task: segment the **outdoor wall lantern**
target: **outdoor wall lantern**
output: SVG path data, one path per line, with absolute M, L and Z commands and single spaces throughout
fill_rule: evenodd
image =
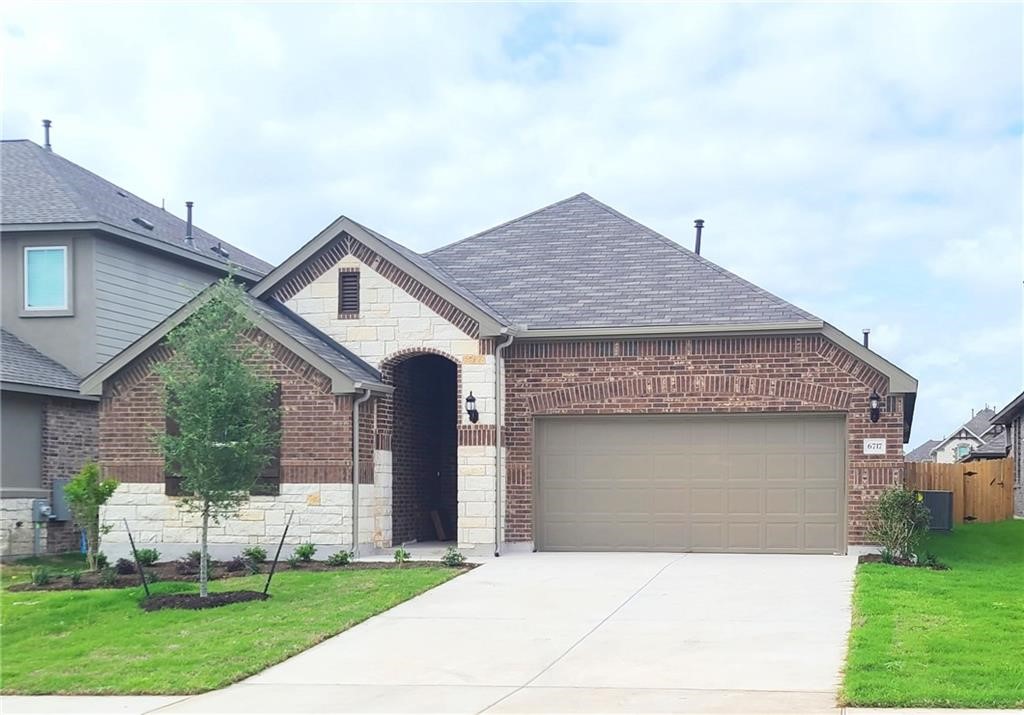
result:
M 479 419 L 479 413 L 476 407 L 476 400 L 471 391 L 465 401 L 467 414 L 471 423 L 477 423 Z
M 877 392 L 873 390 L 869 398 L 869 412 L 871 423 L 877 423 L 880 417 L 881 406 L 881 399 Z

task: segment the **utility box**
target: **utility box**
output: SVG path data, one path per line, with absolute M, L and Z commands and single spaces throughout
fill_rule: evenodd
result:
M 32 502 L 32 508 L 33 522 L 38 524 L 48 522 L 52 516 L 52 506 L 44 499 L 34 499 Z
M 71 510 L 64 491 L 64 487 L 68 484 L 70 480 L 66 478 L 60 478 L 53 481 L 51 502 L 52 506 L 52 514 L 51 519 L 58 521 L 71 521 L 72 517 Z
M 951 531 L 953 527 L 953 493 L 949 491 L 924 490 L 919 492 L 922 496 L 922 502 L 929 510 L 931 514 L 930 531 Z

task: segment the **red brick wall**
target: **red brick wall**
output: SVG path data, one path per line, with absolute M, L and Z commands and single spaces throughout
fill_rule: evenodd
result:
M 864 506 L 887 486 L 903 480 L 902 399 L 890 399 L 878 424 L 870 424 L 867 401 L 873 388 L 885 397 L 888 379 L 820 335 L 803 336 L 613 340 L 531 343 L 514 343 L 505 355 L 506 397 L 507 501 L 506 527 L 508 541 L 532 540 L 533 420 L 536 415 L 665 414 L 820 411 L 846 414 L 848 427 L 848 467 L 849 543 L 864 543 Z M 862 456 L 862 438 L 886 437 L 887 455 Z
M 79 472 L 85 463 L 97 459 L 98 405 L 94 402 L 49 398 L 44 406 L 41 442 L 42 448 L 41 462 L 42 484 L 43 489 L 51 489 L 54 479 L 72 477 Z M 50 522 L 47 526 L 47 549 L 51 554 L 78 550 L 80 542 L 79 530 L 72 521 L 64 522 Z M 4 448 L 13 448 L 9 444 Z
M 286 483 L 327 483 L 352 482 L 352 397 L 331 395 L 329 379 L 263 334 L 253 331 L 248 338 L 268 348 L 255 362 L 267 376 L 281 384 L 281 482 Z M 159 377 L 152 370 L 154 363 L 167 357 L 167 348 L 158 345 L 106 382 L 99 412 L 99 459 L 106 473 L 122 482 L 161 482 L 165 479 L 163 463 L 153 437 L 163 432 L 165 425 Z M 362 429 L 361 482 L 372 482 L 372 420 L 366 419 L 366 430 Z M 361 408 L 363 417 L 374 414 L 372 401 Z

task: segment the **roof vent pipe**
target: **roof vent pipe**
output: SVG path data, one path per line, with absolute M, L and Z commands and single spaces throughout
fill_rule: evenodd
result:
M 186 201 L 187 219 L 185 242 L 187 247 L 194 248 L 193 227 L 193 201 Z
M 52 151 L 52 147 L 50 139 L 50 129 L 52 124 L 51 120 L 47 119 L 43 119 L 42 124 L 44 128 L 44 148 L 49 151 Z
M 862 329 L 863 335 L 863 346 L 868 349 L 869 345 L 869 339 L 870 329 L 866 328 Z
M 701 241 L 702 231 L 704 224 L 704 219 L 696 219 L 694 223 L 696 229 L 695 246 L 695 253 L 700 256 L 701 250 Z

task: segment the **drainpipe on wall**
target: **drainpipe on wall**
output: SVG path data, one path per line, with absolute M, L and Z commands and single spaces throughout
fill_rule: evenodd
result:
M 353 426 L 352 447 L 353 460 L 352 483 L 352 552 L 354 556 L 358 556 L 359 540 L 359 480 L 360 448 L 359 432 L 360 428 L 359 407 L 371 397 L 371 390 L 363 388 L 361 383 L 355 383 L 355 389 L 363 389 L 363 395 L 353 402 Z
M 502 401 L 503 395 L 502 364 L 502 351 L 513 342 L 514 336 L 505 328 L 501 331 L 508 336 L 504 342 L 496 345 L 495 354 L 495 429 L 496 435 L 495 439 L 496 455 L 495 459 L 496 469 L 495 515 L 495 557 L 500 557 L 501 531 L 501 502 L 502 472 Z

